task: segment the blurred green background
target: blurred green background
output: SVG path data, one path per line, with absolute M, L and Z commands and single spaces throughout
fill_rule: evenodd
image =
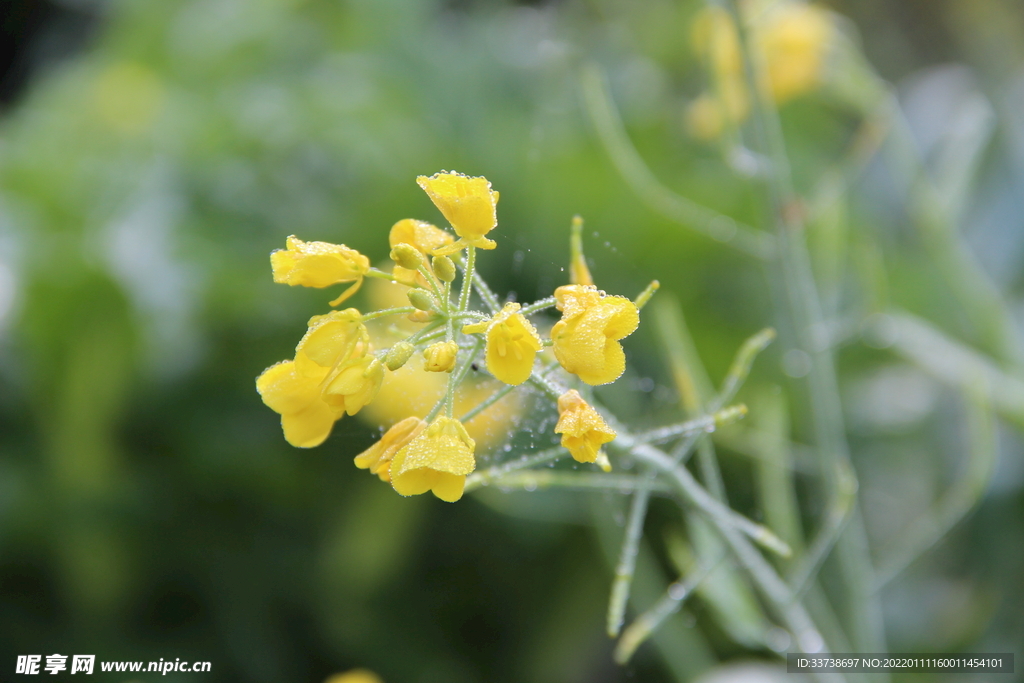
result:
M 4 2 L 0 28 L 7 51 L 0 118 L 0 670 L 10 679 L 18 654 L 96 654 L 100 660 L 211 660 L 213 673 L 167 675 L 166 680 L 310 682 L 358 665 L 376 670 L 387 683 L 689 681 L 731 660 L 777 661 L 765 644 L 742 638 L 709 598 L 696 598 L 626 668 L 613 664 L 603 614 L 627 497 L 613 493 L 483 491 L 452 506 L 428 497 L 404 499 L 350 463 L 378 432 L 356 418 L 344 418 L 321 448 L 300 452 L 284 443 L 277 416 L 260 403 L 253 380 L 265 367 L 291 354 L 309 316 L 325 311 L 325 292 L 273 285 L 267 255 L 289 235 L 350 245 L 380 262 L 391 223 L 406 217 L 441 220 L 413 179 L 446 168 L 487 177 L 501 193 L 496 251 L 481 254 L 480 267 L 497 292 L 532 301 L 566 281 L 569 218 L 584 216 L 587 254 L 600 287 L 632 297 L 657 277 L 664 305 L 677 300 L 697 351 L 717 384 L 741 341 L 768 324 L 784 331 L 739 397 L 752 407 L 773 406 L 791 433 L 804 526 L 810 536 L 823 515 L 801 366 L 770 293 L 771 267 L 689 229 L 640 197 L 613 161 L 588 109 L 580 70 L 595 64 L 643 161 L 666 188 L 762 230 L 759 181 L 749 176 L 749 149 L 692 140 L 684 126 L 686 106 L 708 83 L 689 31 L 702 3 L 690 1 L 554 0 L 547 2 L 361 0 L 18 1 Z M 1018 343 L 1024 297 L 1024 7 L 1011 0 L 902 1 L 830 2 L 849 41 L 893 88 L 903 111 L 871 147 L 870 111 L 838 64 L 833 82 L 785 104 L 780 114 L 797 190 L 805 199 L 812 260 L 839 371 L 839 388 L 872 556 L 883 566 L 885 549 L 969 473 L 976 439 L 963 415 L 974 391 L 997 413 L 995 460 L 959 501 L 974 512 L 882 589 L 886 641 L 891 651 L 1012 651 L 1024 642 L 1024 349 Z M 607 405 L 642 429 L 674 420 L 678 396 L 646 309 L 640 330 L 625 343 L 632 369 L 602 395 Z M 719 445 L 731 502 L 758 517 L 758 431 L 744 427 Z M 657 540 L 679 525 L 676 511 L 657 500 L 647 533 Z M 650 603 L 673 575 L 660 555 L 655 580 L 642 578 L 636 592 Z M 825 592 L 840 560 L 831 557 L 821 571 Z M 761 670 L 728 680 L 768 680 Z

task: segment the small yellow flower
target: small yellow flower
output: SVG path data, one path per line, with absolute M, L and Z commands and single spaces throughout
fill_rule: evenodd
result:
M 427 423 L 421 419 L 413 416 L 405 418 L 394 425 L 384 433 L 380 440 L 375 443 L 367 450 L 355 457 L 354 462 L 357 467 L 363 469 L 369 469 L 372 474 L 376 474 L 383 482 L 390 482 L 390 469 L 392 460 L 397 452 L 413 440 L 427 427 Z
M 834 22 L 826 10 L 802 3 L 783 3 L 766 14 L 758 34 L 760 46 L 766 58 L 767 76 L 770 94 L 776 102 L 783 102 L 811 90 L 819 84 L 825 69 L 825 59 L 833 40 Z
M 749 33 L 751 46 L 764 66 L 760 88 L 778 105 L 818 87 L 824 77 L 827 56 L 834 42 L 835 21 L 826 10 L 804 3 L 783 0 L 772 4 L 768 9 L 750 5 Z M 738 31 L 729 13 L 721 7 L 709 6 L 702 10 L 693 23 L 692 42 L 697 52 L 705 58 L 714 82 L 713 91 L 700 96 L 689 105 L 686 118 L 691 133 L 700 138 L 708 139 L 719 136 L 726 124 L 735 125 L 743 121 L 750 112 L 750 94 L 746 85 Z
M 266 405 L 282 416 L 282 426 L 286 440 L 294 447 L 309 448 L 320 445 L 331 432 L 334 422 L 344 414 L 344 410 L 331 405 L 323 400 L 320 384 L 329 371 L 325 369 L 318 375 L 299 373 L 293 360 L 281 362 L 265 370 L 257 380 L 257 389 Z
M 446 342 L 438 342 L 430 345 L 422 352 L 425 359 L 424 369 L 431 372 L 451 372 L 455 365 L 458 351 L 458 346 L 456 342 L 452 341 Z
M 475 333 L 486 332 L 486 363 L 489 372 L 506 384 L 520 385 L 530 377 L 537 352 L 541 350 L 542 344 L 535 328 L 519 311 L 521 306 L 517 303 L 509 302 L 489 320 L 464 326 L 462 332 L 467 333 Z
M 305 242 L 293 236 L 289 236 L 286 241 L 286 249 L 274 251 L 271 255 L 271 263 L 275 282 L 317 288 L 324 288 L 340 283 L 351 282 L 355 283 L 329 304 L 335 307 L 355 293 L 361 285 L 364 277 L 370 267 L 368 258 L 357 251 L 346 246 L 317 241 Z
M 597 411 L 587 403 L 576 390 L 570 390 L 558 399 L 559 420 L 554 430 L 556 434 L 562 434 L 561 445 L 567 449 L 575 460 L 582 463 L 592 463 L 597 461 L 601 445 L 616 439 L 616 432 L 609 427 Z
M 587 384 L 598 385 L 614 382 L 625 370 L 625 355 L 618 341 L 635 331 L 639 323 L 639 311 L 633 302 L 621 296 L 609 296 L 592 286 L 580 285 L 565 285 L 555 290 L 556 307 L 563 313 L 562 319 L 554 325 L 551 332 L 555 357 L 565 370 L 576 375 Z
M 324 315 L 313 316 L 309 321 L 307 331 L 296 348 L 296 363 L 300 372 L 310 375 L 323 375 L 324 370 L 331 370 L 341 362 L 364 356 L 370 349 L 369 335 L 363 323 L 361 313 L 355 307 L 339 311 L 332 311 Z
M 390 470 L 393 488 L 403 496 L 418 495 L 430 490 L 437 497 L 448 502 L 455 502 L 462 497 L 466 476 L 475 469 L 474 451 L 475 443 L 458 420 L 440 416 L 407 445 L 400 449 L 393 459 Z
M 456 172 L 440 172 L 430 177 L 418 176 L 417 182 L 449 222 L 460 238 L 456 243 L 432 250 L 435 255 L 450 254 L 470 245 L 485 249 L 495 249 L 496 243 L 484 236 L 497 225 L 496 210 L 499 194 L 484 177 L 470 177 Z
M 414 219 L 403 219 L 394 224 L 389 233 L 389 245 L 393 248 L 401 243 L 410 244 L 426 256 L 436 249 L 452 244 L 455 240 L 450 234 L 427 222 Z
M 372 671 L 365 669 L 355 669 L 347 672 L 332 675 L 323 683 L 383 683 L 382 679 Z
M 372 356 L 363 356 L 358 358 L 344 361 L 335 367 L 323 382 L 323 398 L 326 403 L 339 410 L 343 410 L 349 415 L 354 415 L 374 399 L 379 391 L 385 375 L 385 367 L 380 361 Z

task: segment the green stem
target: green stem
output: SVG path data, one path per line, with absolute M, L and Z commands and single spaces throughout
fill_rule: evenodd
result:
M 752 102 L 752 126 L 758 149 L 772 164 L 764 175 L 769 210 L 768 221 L 774 225 L 779 258 L 775 260 L 778 278 L 782 282 L 797 347 L 810 355 L 812 361 L 808 381 L 810 412 L 816 442 L 826 465 L 832 523 L 820 530 L 816 545 L 820 550 L 798 575 L 810 581 L 834 544 L 841 544 L 840 559 L 855 647 L 864 653 L 885 651 L 884 630 L 880 606 L 872 591 L 874 582 L 865 531 L 854 504 L 844 507 L 848 476 L 852 475 L 834 364 L 830 349 L 816 338 L 816 331 L 822 329 L 822 311 L 803 235 L 798 198 L 793 188 L 790 167 L 776 110 L 766 101 L 759 70 L 762 66 L 754 62 L 746 23 L 742 17 L 736 0 L 726 0 L 726 5 L 738 29 L 746 83 Z M 842 533 L 849 522 L 848 533 Z
M 542 299 L 522 308 L 519 313 L 525 316 L 527 316 L 542 310 L 556 306 L 556 301 L 554 297 L 547 297 L 549 298 Z
M 395 307 L 397 308 L 384 309 L 361 315 L 361 320 L 364 322 L 370 320 L 391 315 L 406 315 L 415 312 L 417 309 L 413 307 Z

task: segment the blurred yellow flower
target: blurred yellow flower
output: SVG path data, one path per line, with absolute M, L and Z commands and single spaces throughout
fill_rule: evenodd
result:
M 587 403 L 576 390 L 571 390 L 559 397 L 557 404 L 559 413 L 559 419 L 554 430 L 556 434 L 562 434 L 561 445 L 567 449 L 575 460 L 582 463 L 591 463 L 597 460 L 600 446 L 613 440 L 617 433 L 609 427 L 597 411 Z
M 537 352 L 541 350 L 542 344 L 535 328 L 519 311 L 521 307 L 519 303 L 509 302 L 490 319 L 464 326 L 463 333 L 477 333 L 486 332 L 486 362 L 488 370 L 498 379 L 507 384 L 514 385 L 522 384 L 530 377 Z
M 332 675 L 323 683 L 383 683 L 382 679 L 372 671 L 365 669 L 356 669 L 346 672 Z
M 344 415 L 344 409 L 333 406 L 323 400 L 320 384 L 329 371 L 324 368 L 319 375 L 302 373 L 297 370 L 295 361 L 288 360 L 279 363 L 266 369 L 257 380 L 257 389 L 266 405 L 282 416 L 282 426 L 286 440 L 294 447 L 309 448 L 320 445 L 329 435 L 335 421 Z
M 376 474 L 383 482 L 390 482 L 390 472 L 391 462 L 397 452 L 413 440 L 427 427 L 427 423 L 418 417 L 413 416 L 403 419 L 394 425 L 383 434 L 380 440 L 375 443 L 367 450 L 355 457 L 354 462 L 357 467 L 363 469 L 369 469 L 372 474 Z
M 389 373 L 376 399 L 359 413 L 359 417 L 370 424 L 377 426 L 388 426 L 409 415 L 424 415 L 445 395 L 448 375 L 425 371 L 416 363 L 409 363 L 396 371 Z M 469 434 L 477 443 L 480 449 L 502 442 L 506 437 L 514 419 L 522 412 L 524 396 L 513 391 L 464 424 Z M 460 415 L 471 409 L 504 385 L 495 379 L 471 377 L 460 386 L 455 398 L 455 413 Z
M 357 251 L 346 246 L 317 241 L 305 242 L 293 236 L 289 236 L 286 241 L 286 249 L 272 252 L 271 263 L 275 282 L 317 288 L 322 288 L 345 282 L 355 283 L 329 304 L 335 307 L 355 293 L 359 288 L 370 266 L 368 258 Z
M 817 87 L 821 80 L 829 47 L 833 39 L 834 23 L 828 12 L 821 8 L 802 3 L 791 2 L 777 5 L 765 15 L 762 28 L 758 33 L 759 45 L 766 57 L 767 76 L 770 92 L 774 100 L 781 103 Z
M 639 325 L 639 312 L 635 304 L 625 297 L 607 295 L 593 286 L 581 285 L 564 285 L 555 290 L 556 307 L 563 313 L 562 319 L 554 325 L 551 332 L 555 357 L 564 369 L 588 384 L 597 385 L 614 382 L 625 370 L 625 355 L 618 341 L 632 333 Z
M 785 0 L 765 8 L 764 3 L 748 3 L 743 7 L 750 18 L 749 35 L 752 49 L 756 50 L 763 67 L 761 88 L 775 103 L 780 104 L 811 90 L 822 82 L 826 59 L 835 32 L 834 19 L 826 10 L 804 3 Z M 738 31 L 729 13 L 719 6 L 708 6 L 701 10 L 692 26 L 692 40 L 695 51 L 706 59 L 714 84 L 711 92 L 705 93 L 691 102 L 686 114 L 687 126 L 695 137 L 709 139 L 719 136 L 727 122 L 733 126 L 744 120 L 750 112 L 750 97 L 746 85 Z
M 453 253 L 470 245 L 485 249 L 495 249 L 496 243 L 484 236 L 497 225 L 496 209 L 499 193 L 491 189 L 490 181 L 483 177 L 470 177 L 456 172 L 440 172 L 430 177 L 418 176 L 417 182 L 449 222 L 461 239 L 453 244 L 434 249 L 433 253 L 439 255 Z
M 438 342 L 430 345 L 422 352 L 425 359 L 424 369 L 430 372 L 451 372 L 455 365 L 458 351 L 458 346 L 456 342 L 452 341 Z
M 418 436 L 397 452 L 392 461 L 390 472 L 393 487 L 400 494 L 406 496 L 422 494 L 429 490 L 437 497 L 448 502 L 455 502 L 462 497 L 466 476 L 475 469 L 474 451 L 475 443 L 458 420 L 439 416 Z

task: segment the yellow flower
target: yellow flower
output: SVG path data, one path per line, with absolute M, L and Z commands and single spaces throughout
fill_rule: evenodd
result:
M 760 46 L 766 58 L 768 84 L 771 95 L 775 101 L 781 103 L 817 87 L 824 71 L 825 59 L 833 37 L 833 22 L 826 10 L 801 3 L 785 3 L 776 7 L 765 16 L 762 27 L 758 34 Z
M 385 375 L 385 368 L 382 362 L 372 356 L 365 356 L 345 361 L 334 368 L 323 383 L 323 400 L 337 409 L 342 409 L 349 415 L 354 415 L 374 399 L 379 391 Z
M 425 255 L 429 254 L 434 250 L 454 243 L 454 238 L 448 233 L 427 222 L 414 219 L 403 219 L 394 224 L 389 233 L 389 245 L 393 248 L 401 243 L 409 244 Z
M 383 683 L 382 679 L 373 672 L 366 669 L 355 669 L 347 672 L 332 675 L 323 683 Z
M 475 333 L 486 332 L 486 362 L 488 370 L 498 379 L 507 384 L 514 385 L 522 384 L 530 377 L 537 352 L 542 348 L 541 340 L 533 326 L 519 311 L 521 306 L 517 303 L 509 302 L 489 320 L 464 326 L 462 332 L 467 333 Z
M 296 348 L 295 366 L 300 374 L 320 378 L 323 400 L 336 410 L 353 415 L 374 398 L 379 390 L 385 374 L 383 363 L 368 354 L 370 350 L 369 335 L 361 320 L 361 315 L 358 310 L 352 308 L 310 318 L 308 330 Z
M 606 423 L 596 410 L 588 404 L 584 400 L 576 390 L 570 390 L 558 399 L 559 420 L 554 430 L 556 434 L 562 434 L 561 445 L 567 449 L 577 462 L 590 463 L 597 461 L 600 446 L 615 439 L 616 433 Z
M 446 342 L 438 342 L 430 345 L 422 352 L 425 359 L 424 369 L 431 372 L 451 372 L 454 367 L 458 351 L 458 346 L 456 342 L 452 341 Z
M 322 288 L 345 282 L 355 283 L 329 304 L 335 307 L 355 293 L 361 285 L 364 277 L 370 268 L 368 258 L 357 251 L 346 246 L 317 241 L 311 242 L 304 242 L 294 236 L 289 236 L 286 241 L 286 250 L 275 250 L 271 255 L 271 263 L 275 282 L 317 288 Z
M 421 494 L 431 489 L 435 496 L 448 502 L 455 502 L 462 497 L 466 476 L 475 469 L 474 451 L 475 443 L 458 420 L 440 416 L 414 439 L 398 451 L 392 462 L 390 472 L 394 489 L 400 494 L 406 496 Z
M 386 427 L 409 415 L 426 414 L 446 393 L 448 375 L 425 371 L 419 363 L 408 363 L 401 368 L 389 373 L 376 399 L 359 413 L 358 417 L 372 425 Z M 478 448 L 486 448 L 500 444 L 508 435 L 513 422 L 525 409 L 526 398 L 521 392 L 512 392 L 464 424 L 467 431 L 477 444 Z M 462 415 L 505 385 L 489 376 L 473 378 L 472 373 L 460 387 L 455 398 L 455 415 Z
M 766 9 L 760 4 L 753 3 L 746 5 L 748 15 L 757 19 L 748 19 L 751 48 L 757 52 L 764 67 L 760 87 L 775 103 L 780 104 L 813 89 L 821 82 L 835 30 L 833 17 L 825 10 L 802 2 L 780 1 Z M 696 51 L 706 59 L 714 84 L 711 93 L 705 93 L 692 102 L 687 112 L 687 122 L 691 132 L 697 137 L 707 139 L 719 136 L 726 123 L 737 125 L 749 115 L 750 95 L 746 86 L 739 35 L 732 17 L 722 7 L 710 6 L 702 10 L 693 23 L 692 42 Z
M 453 172 L 440 172 L 430 177 L 418 176 L 417 182 L 453 227 L 460 239 L 453 244 L 434 249 L 434 255 L 450 254 L 470 245 L 485 249 L 495 249 L 496 243 L 484 236 L 497 225 L 496 209 L 499 193 L 493 189 L 485 177 L 471 177 Z
M 361 313 L 355 307 L 339 311 L 332 311 L 323 315 L 314 316 L 309 320 L 307 332 L 300 341 L 296 349 L 296 363 L 300 372 L 310 375 L 323 374 L 324 370 L 332 370 L 341 362 L 364 356 L 370 349 L 369 333 L 363 323 Z
M 632 333 L 639 325 L 639 311 L 633 302 L 623 297 L 606 295 L 592 286 L 580 285 L 565 285 L 555 290 L 556 307 L 563 313 L 562 319 L 554 325 L 551 332 L 555 357 L 565 370 L 576 375 L 587 384 L 598 385 L 614 382 L 625 370 L 625 355 L 618 341 Z
M 414 219 L 403 219 L 392 226 L 389 235 L 389 243 L 392 249 L 403 243 L 410 245 L 425 255 L 429 255 L 433 250 L 452 244 L 454 239 L 450 234 L 427 222 Z M 392 274 L 396 282 L 409 286 L 419 285 L 427 288 L 428 283 L 421 273 L 416 270 L 410 269 L 396 264 L 392 270 Z
M 390 482 L 390 469 L 392 460 L 397 452 L 413 440 L 427 427 L 427 423 L 421 419 L 413 416 L 401 420 L 384 433 L 380 440 L 375 443 L 367 450 L 355 457 L 354 462 L 357 467 L 363 469 L 369 469 L 372 474 L 376 474 L 383 482 Z
M 286 440 L 295 447 L 308 448 L 320 445 L 330 433 L 335 421 L 344 414 L 344 410 L 331 405 L 323 400 L 320 383 L 329 371 L 325 369 L 318 375 L 303 374 L 297 370 L 295 360 L 281 362 L 265 370 L 257 380 L 257 389 L 266 405 L 281 415 L 282 426 Z

